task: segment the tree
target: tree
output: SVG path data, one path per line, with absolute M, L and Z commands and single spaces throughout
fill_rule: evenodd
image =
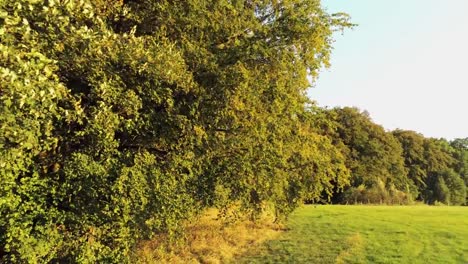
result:
M 462 139 L 457 139 L 451 142 L 443 139 L 426 138 L 422 135 L 412 131 L 395 130 L 393 133 L 403 146 L 405 162 L 405 166 L 409 169 L 409 176 L 417 188 L 419 194 L 418 199 L 429 203 L 439 202 L 447 204 L 465 204 L 460 199 L 460 195 L 465 193 L 463 184 L 459 180 L 463 181 L 466 164 L 466 142 Z
M 383 185 L 386 190 L 393 188 L 407 193 L 412 187 L 412 182 L 408 179 L 406 170 L 402 156 L 403 151 L 399 142 L 395 139 L 391 133 L 387 133 L 382 127 L 372 122 L 368 114 L 355 108 L 344 107 L 329 110 L 329 115 L 336 124 L 336 130 L 327 132 L 331 135 L 336 146 L 339 146 L 346 158 L 346 166 L 351 170 L 351 187 L 357 188 L 362 185 L 369 190 L 374 187 L 378 190 Z M 353 197 L 356 195 L 346 195 L 344 196 Z M 375 200 L 369 197 L 368 201 Z
M 426 181 L 426 188 L 422 195 L 423 200 L 429 203 L 433 203 L 434 201 L 439 199 L 435 191 L 436 185 L 440 182 L 440 178 L 449 174 L 446 172 L 452 170 L 453 166 L 455 165 L 456 161 L 453 156 L 453 150 L 449 144 L 445 139 L 439 139 L 429 138 L 424 141 L 424 154 L 426 165 L 424 169 L 428 175 Z M 443 184 L 441 182 L 443 188 Z
M 342 186 L 347 176 L 328 139 L 313 132 L 309 121 L 305 91 L 308 87 L 307 75 L 316 76 L 323 65 L 328 65 L 334 29 L 350 26 L 347 16 L 326 14 L 317 0 L 269 1 L 57 1 L 0 0 L 0 39 L 2 80 L 0 94 L 0 164 L 2 185 L 0 189 L 0 242 L 1 262 L 128 262 L 130 253 L 137 241 L 164 232 L 173 240 L 181 230 L 181 223 L 207 206 L 238 204 L 254 218 L 267 205 L 272 204 L 280 217 L 284 217 L 305 198 L 315 198 L 319 192 L 331 189 L 330 180 Z M 221 192 L 227 198 L 220 203 Z
M 415 198 L 419 199 L 423 199 L 422 196 L 427 187 L 427 182 L 428 172 L 427 170 L 428 166 L 425 153 L 426 152 L 425 145 L 426 138 L 423 135 L 413 131 L 396 130 L 392 132 L 396 139 L 398 139 L 402 146 L 403 150 L 403 155 L 405 162 L 405 166 L 408 170 L 408 176 L 412 181 L 416 188 L 413 190 L 411 190 Z
M 6 16 L 2 25 L 2 54 L 7 57 L 1 69 L 9 74 L 7 82 L 2 82 L 2 125 L 2 159 L 2 182 L 6 183 L 2 191 L 1 245 L 7 261 L 69 261 L 83 259 L 93 262 L 107 262 L 127 258 L 136 239 L 150 237 L 153 232 L 172 232 L 193 212 L 193 203 L 186 192 L 187 168 L 193 160 L 188 158 L 194 152 L 191 144 L 196 138 L 187 117 L 184 99 L 174 103 L 177 94 L 187 94 L 195 87 L 179 52 L 171 49 L 172 44 L 162 41 L 158 42 L 136 37 L 132 34 L 117 34 L 107 27 L 100 18 L 95 16 L 94 7 L 86 2 L 70 1 L 66 2 L 48 1 L 45 9 L 44 3 L 23 1 L 2 1 L 2 13 Z
M 465 139 L 456 139 L 450 142 L 450 144 L 455 151 L 454 153 L 454 157 L 457 161 L 454 169 L 456 173 L 458 173 L 464 181 L 465 185 L 468 189 L 468 138 L 463 138 Z M 468 192 L 467 195 L 465 204 L 468 204 Z
M 432 202 L 440 202 L 449 205 L 461 205 L 465 204 L 466 200 L 466 186 L 462 178 L 456 173 L 452 170 L 448 169 L 450 170 L 445 170 L 436 176 L 434 184 L 433 189 L 434 196 L 432 198 Z
M 458 161 L 456 162 L 455 171 L 460 175 L 461 175 L 464 180 L 466 185 L 468 185 L 468 138 L 463 138 L 465 139 L 456 139 L 450 142 L 451 147 L 454 149 L 454 158 Z

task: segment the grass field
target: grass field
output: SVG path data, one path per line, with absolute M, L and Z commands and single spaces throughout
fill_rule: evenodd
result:
M 285 232 L 275 239 L 261 245 L 253 246 L 244 256 L 233 261 L 233 263 L 412 263 L 438 264 L 445 263 L 468 263 L 468 207 L 393 206 L 306 206 L 297 210 L 290 218 L 288 225 L 289 231 Z

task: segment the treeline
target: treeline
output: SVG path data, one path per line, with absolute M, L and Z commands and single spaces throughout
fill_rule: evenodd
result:
M 367 112 L 362 112 L 358 109 L 346 107 L 345 108 L 325 109 L 321 110 L 326 117 L 327 122 L 320 125 L 321 134 L 329 137 L 345 159 L 345 164 L 351 175 L 349 184 L 343 192 L 335 192 L 332 196 L 331 202 L 348 204 L 363 203 L 410 204 L 418 201 L 429 204 L 462 205 L 466 204 L 467 200 L 468 170 L 468 138 L 449 141 L 445 139 L 426 138 L 422 134 L 412 131 L 398 130 L 387 132 L 383 127 L 372 122 Z
M 315 108 L 305 95 L 309 84 L 307 76 L 316 77 L 319 69 L 328 65 L 333 31 L 351 26 L 345 14 L 329 14 L 322 9 L 318 0 L 264 1 L 209 1 L 191 0 L 185 1 L 115 0 L 111 1 L 69 0 L 0 0 L 0 239 L 0 263 L 128 263 L 137 242 L 163 233 L 171 241 L 183 236 L 183 222 L 191 219 L 208 207 L 218 207 L 227 215 L 247 215 L 254 221 L 264 210 L 273 210 L 279 222 L 305 200 L 317 199 L 344 187 L 349 177 L 342 156 L 330 139 L 315 129 Z

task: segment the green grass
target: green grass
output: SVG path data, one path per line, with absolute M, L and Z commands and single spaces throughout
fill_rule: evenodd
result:
M 297 210 L 290 218 L 288 225 L 289 230 L 276 239 L 262 245 L 254 247 L 244 256 L 234 261 L 236 263 L 412 263 L 436 264 L 447 263 L 468 263 L 468 207 L 390 206 L 306 206 Z

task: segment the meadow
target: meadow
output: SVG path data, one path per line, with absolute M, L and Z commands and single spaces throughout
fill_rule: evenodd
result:
M 404 206 L 368 206 L 308 205 L 300 208 L 291 215 L 287 225 L 287 230 L 272 240 L 252 247 L 242 256 L 232 261 L 234 263 L 468 263 L 468 207 Z

